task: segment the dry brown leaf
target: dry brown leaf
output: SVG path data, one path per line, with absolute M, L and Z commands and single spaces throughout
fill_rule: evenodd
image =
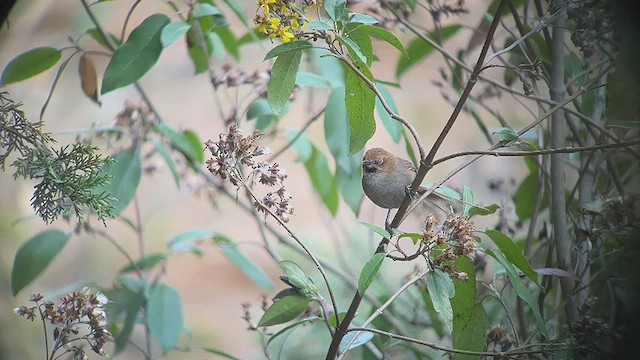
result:
M 93 61 L 91 57 L 85 52 L 81 57 L 79 63 L 79 72 L 81 83 L 82 88 L 85 94 L 86 95 L 95 102 L 100 105 L 98 87 L 98 81 L 96 69 Z

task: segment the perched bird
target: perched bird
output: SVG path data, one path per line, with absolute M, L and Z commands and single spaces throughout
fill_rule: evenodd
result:
M 385 209 L 389 209 L 385 225 L 388 225 L 388 220 L 391 209 L 399 208 L 409 190 L 409 187 L 415 178 L 417 171 L 410 161 L 398 157 L 381 148 L 372 148 L 365 152 L 362 164 L 363 170 L 362 186 L 365 193 L 370 200 L 378 206 Z M 437 202 L 442 202 L 442 199 L 435 199 L 436 195 L 428 198 L 430 205 L 438 208 L 442 211 L 446 211 Z M 419 194 L 423 194 L 428 188 L 422 187 L 414 190 Z

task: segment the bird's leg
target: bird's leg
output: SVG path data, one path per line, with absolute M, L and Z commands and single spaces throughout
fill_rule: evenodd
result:
M 385 228 L 391 235 L 392 233 L 392 229 L 389 222 L 390 215 L 391 209 L 388 209 L 388 210 L 385 221 Z

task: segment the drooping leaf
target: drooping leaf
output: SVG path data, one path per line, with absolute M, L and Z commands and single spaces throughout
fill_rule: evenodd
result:
M 114 204 L 114 214 L 119 215 L 133 199 L 136 193 L 142 174 L 142 168 L 139 150 L 129 149 L 118 154 L 114 157 L 115 163 L 106 165 L 103 171 L 111 175 L 110 183 L 106 186 L 105 190 L 113 196 L 116 200 Z
M 296 77 L 300 62 L 302 53 L 300 50 L 284 53 L 278 56 L 272 68 L 271 77 L 268 83 L 268 93 L 267 95 L 269 103 L 276 114 L 281 114 L 292 93 L 295 83 Z
M 270 50 L 265 56 L 263 60 L 266 60 L 277 57 L 281 55 L 286 54 L 292 52 L 296 52 L 307 49 L 311 48 L 313 44 L 303 41 L 293 41 L 295 42 L 284 43 L 277 46 Z
M 116 89 L 129 85 L 137 81 L 151 69 L 160 57 L 163 47 L 161 41 L 162 30 L 170 21 L 166 15 L 160 14 L 154 14 L 145 19 L 140 25 L 133 30 L 126 42 L 116 49 L 105 71 L 102 86 L 102 95 Z
M 48 230 L 39 233 L 30 239 L 17 250 L 14 260 L 11 277 L 11 287 L 13 296 L 17 295 L 22 289 L 28 285 L 40 275 L 57 256 L 71 237 L 71 233 L 65 233 L 59 230 Z
M 394 34 L 387 30 L 383 28 L 377 26 L 367 25 L 360 25 L 358 29 L 370 35 L 372 35 L 388 43 L 394 47 L 402 53 L 405 57 L 409 56 L 406 50 L 402 44 Z
M 207 230 L 193 229 L 179 234 L 172 237 L 167 240 L 167 247 L 171 253 L 176 254 L 187 252 L 190 252 L 198 256 L 204 255 L 202 251 L 196 242 L 205 239 L 210 239 L 216 236 L 214 232 Z
M 49 47 L 38 47 L 21 54 L 9 62 L 3 71 L 0 80 L 0 86 L 2 86 L 17 82 L 30 78 L 47 70 L 56 64 L 61 59 L 62 53 L 57 49 Z
M 160 284 L 152 292 L 148 302 L 147 311 L 147 325 L 151 334 L 159 344 L 164 354 L 176 346 L 184 325 L 183 320 L 182 304 L 180 294 L 173 288 L 165 284 Z
M 349 143 L 349 153 L 352 154 L 362 150 L 367 141 L 374 135 L 376 128 L 373 112 L 375 107 L 375 95 L 365 82 L 354 71 L 347 71 L 345 83 L 345 101 L 347 109 L 349 124 L 349 132 L 350 136 Z M 365 67 L 360 69 L 366 74 L 371 75 Z
M 363 225 L 373 231 L 379 235 L 384 237 L 385 238 L 390 239 L 391 235 L 387 230 L 372 224 L 364 222 L 358 222 L 362 225 Z
M 204 347 L 202 350 L 208 353 L 220 356 L 221 357 L 231 360 L 240 360 L 240 359 L 229 354 L 223 351 L 209 347 Z
M 524 255 L 522 251 L 508 236 L 497 230 L 492 230 L 490 229 L 485 232 L 498 247 L 508 260 L 517 267 L 528 277 L 536 283 L 538 283 L 538 274 L 533 269 Z
M 169 151 L 165 145 L 159 139 L 154 139 L 153 143 L 155 144 L 156 149 L 163 159 L 171 172 L 175 183 L 178 188 L 180 188 L 180 176 L 178 172 L 172 157 Z
M 361 272 L 358 283 L 358 292 L 360 296 L 364 296 L 364 293 L 375 279 L 380 269 L 386 255 L 387 254 L 381 253 L 377 253 L 366 263 Z
M 215 6 L 211 4 L 207 3 L 198 3 L 193 9 L 192 13 L 191 13 L 194 17 L 198 18 L 207 16 L 222 15 L 224 14 Z
M 294 319 L 305 311 L 310 301 L 308 298 L 298 295 L 289 295 L 281 298 L 270 306 L 265 312 L 258 323 L 257 327 L 271 326 L 284 323 Z
M 486 344 L 486 334 L 488 327 L 488 321 L 485 309 L 477 300 L 476 291 L 476 279 L 473 264 L 469 258 L 463 257 L 459 257 L 456 261 L 456 266 L 458 270 L 467 274 L 467 280 L 453 279 L 455 290 L 455 295 L 451 301 L 454 316 L 453 321 L 453 330 L 452 335 L 453 341 L 453 345 L 456 349 L 460 349 L 474 351 L 483 351 Z M 456 359 L 459 357 L 463 359 L 477 359 L 473 356 L 464 354 L 457 354 Z
M 517 295 L 527 303 L 531 309 L 534 315 L 538 329 L 542 335 L 548 338 L 548 334 L 546 326 L 539 309 L 536 298 L 532 292 L 527 287 L 519 276 L 515 268 L 509 260 L 503 255 L 501 251 L 494 251 L 487 249 L 486 253 L 495 258 L 505 270 L 508 277 Z
M 377 96 L 375 99 L 375 105 L 378 115 L 391 138 L 395 143 L 399 143 L 403 135 L 403 128 L 402 124 L 391 117 L 382 104 L 381 100 Z M 390 107 L 393 112 L 398 113 L 398 109 L 394 99 L 388 89 L 380 82 L 376 82 L 376 85 L 386 103 Z
M 190 29 L 191 25 L 185 22 L 174 22 L 167 25 L 162 29 L 161 38 L 161 43 L 164 49 L 172 45 L 185 36 Z
M 333 21 L 337 21 L 341 19 L 345 11 L 346 7 L 346 0 L 325 0 L 324 3 L 324 7 L 327 13 Z
M 336 167 L 341 169 L 346 172 L 350 172 L 349 147 L 349 128 L 348 117 L 345 105 L 344 88 L 341 87 L 334 90 L 329 96 L 325 110 L 324 117 L 324 126 L 325 140 L 332 155 L 335 161 Z
M 228 259 L 237 267 L 250 279 L 257 284 L 270 291 L 274 291 L 274 286 L 262 269 L 240 252 L 235 244 L 228 238 L 220 235 L 217 235 L 213 237 L 214 242 Z
M 363 155 L 362 151 L 348 157 L 349 161 L 349 170 L 345 170 L 340 167 L 336 167 L 336 182 L 343 199 L 355 214 L 358 215 L 361 204 L 364 198 L 364 192 L 361 184 L 362 172 L 361 160 Z
M 109 300 L 106 306 L 106 311 L 108 319 L 119 319 L 122 313 L 124 316 L 122 327 L 119 327 L 117 332 L 113 334 L 115 338 L 115 344 L 116 354 L 124 350 L 129 343 L 129 340 L 134 327 L 137 322 L 141 307 L 145 304 L 145 298 L 142 291 L 133 291 L 126 287 L 119 287 L 115 289 L 104 291 Z
M 296 84 L 302 86 L 314 87 L 319 88 L 331 88 L 332 86 L 331 82 L 327 79 L 319 75 L 311 73 L 305 72 L 298 72 L 296 79 Z
M 474 207 L 475 203 L 475 196 L 471 188 L 465 185 L 463 185 L 463 215 L 467 216 L 472 208 Z
M 135 264 L 129 264 L 120 269 L 119 272 L 120 274 L 132 272 L 138 270 L 144 271 L 150 269 L 163 262 L 167 260 L 167 255 L 160 253 L 153 253 L 135 261 Z
M 438 313 L 448 328 L 449 332 L 451 332 L 453 328 L 453 312 L 450 299 L 454 297 L 455 293 L 454 285 L 449 275 L 437 269 L 429 272 L 426 276 L 427 288 L 435 309 Z
M 367 332 L 358 331 L 354 332 L 350 332 L 345 335 L 342 339 L 339 346 L 340 352 L 344 353 L 347 350 L 351 350 L 366 344 L 372 340 L 375 335 L 371 332 Z
M 98 104 L 100 104 L 99 98 L 98 85 L 98 78 L 94 62 L 90 55 L 84 53 L 80 58 L 79 62 L 79 66 L 78 70 L 82 89 L 85 95 Z
M 204 163 L 204 152 L 202 143 L 195 132 L 187 130 L 179 132 L 162 123 L 156 127 L 156 130 L 165 136 L 171 141 L 171 145 L 181 152 L 187 159 L 201 164 Z

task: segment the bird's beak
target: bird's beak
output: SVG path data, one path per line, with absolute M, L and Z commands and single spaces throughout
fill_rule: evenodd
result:
M 362 165 L 365 172 L 372 172 L 376 171 L 376 165 L 375 161 L 369 160 L 363 160 Z

